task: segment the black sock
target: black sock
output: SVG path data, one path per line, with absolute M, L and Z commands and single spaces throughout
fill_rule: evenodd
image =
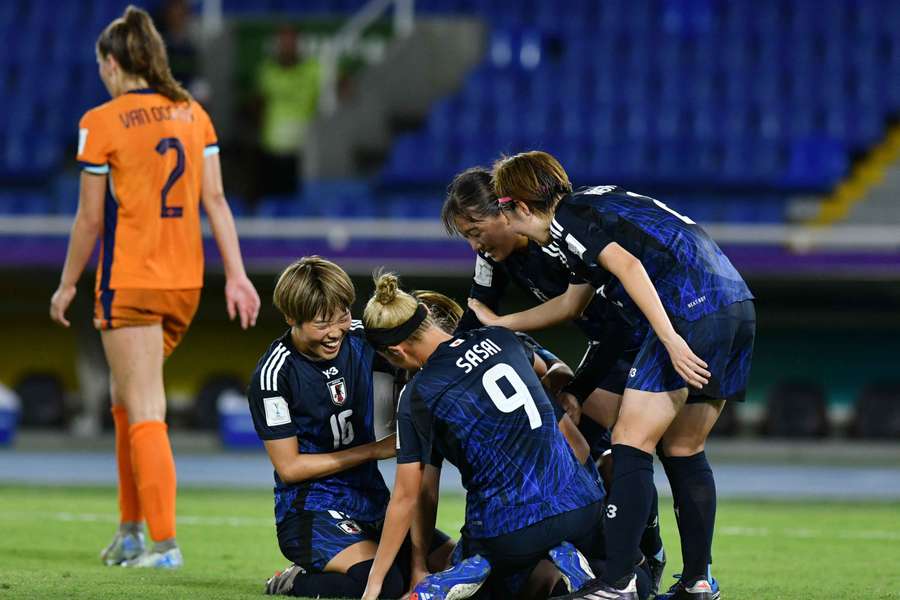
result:
M 679 532 L 679 540 L 683 540 L 683 535 L 681 529 L 681 522 L 679 514 L 678 497 L 678 486 L 672 483 L 675 479 L 675 473 L 673 463 L 670 462 L 670 457 L 665 456 L 661 449 L 661 445 L 657 447 L 657 454 L 664 468 L 667 478 L 670 483 L 673 501 L 673 510 L 676 521 L 676 526 Z
M 346 574 L 333 572 L 318 573 L 300 574 L 293 581 L 292 596 L 311 598 L 317 598 L 321 596 L 339 598 L 359 598 L 366 587 Z
M 638 546 L 647 522 L 654 491 L 653 476 L 653 460 L 651 455 L 636 448 L 620 444 L 612 446 L 613 460 L 613 484 L 604 515 L 604 523 L 607 563 L 607 571 L 602 579 L 607 583 L 618 587 L 631 576 L 639 554 Z
M 654 485 L 651 506 L 651 512 L 641 539 L 640 545 L 640 549 L 643 554 L 648 557 L 656 557 L 662 549 L 663 545 L 660 534 L 659 519 L 658 496 L 657 490 Z
M 667 457 L 664 461 L 665 468 L 676 499 L 676 509 L 684 563 L 682 581 L 690 583 L 699 578 L 706 578 L 711 558 L 711 549 L 716 511 L 716 489 L 713 474 L 704 451 L 692 456 L 684 457 Z
M 365 590 L 370 569 L 374 561 L 368 560 L 352 565 L 346 574 L 329 572 L 302 574 L 297 576 L 294 581 L 292 595 L 297 596 L 314 598 L 321 597 L 348 598 L 359 598 Z M 403 579 L 396 565 L 392 565 L 386 576 L 382 587 L 381 598 L 392 599 L 400 598 L 405 592 Z
M 405 594 L 407 585 L 401 572 L 395 561 L 385 576 L 379 598 L 392 599 L 399 598 Z M 368 580 L 369 572 L 375 560 L 369 560 L 363 561 L 352 566 L 347 573 L 350 577 L 361 583 L 362 587 L 359 595 L 361 596 Z

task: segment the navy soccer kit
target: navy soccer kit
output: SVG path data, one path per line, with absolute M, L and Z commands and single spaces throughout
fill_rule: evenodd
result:
M 575 373 L 575 379 L 565 388 L 582 402 L 598 387 L 621 395 L 624 389 L 628 370 L 646 333 L 645 329 L 636 329 L 626 324 L 614 307 L 598 294 L 579 317 L 571 321 L 589 340 L 588 348 Z M 481 252 L 477 253 L 472 286 L 469 295 L 483 303 L 495 312 L 499 311 L 501 301 L 510 283 L 531 295 L 536 301 L 542 303 L 565 292 L 571 282 L 581 283 L 559 259 L 561 251 L 554 243 L 544 247 L 530 240 L 527 247 L 520 251 L 512 252 L 502 263 Z M 468 308 L 459 322 L 458 330 L 463 331 L 482 326 L 473 312 Z
M 577 460 L 558 428 L 553 408 L 533 370 L 529 354 L 514 333 L 499 327 L 487 327 L 461 333 L 440 345 L 401 393 L 398 411 L 398 463 L 429 463 L 439 467 L 444 457 L 459 469 L 466 492 L 466 510 L 461 542 L 463 556 L 480 553 L 490 561 L 498 575 L 522 569 L 529 571 L 548 550 L 565 540 L 577 542 L 576 538 L 594 538 L 599 520 L 599 505 L 604 495 L 601 485 Z
M 618 280 L 598 264 L 598 256 L 609 243 L 617 243 L 641 261 L 676 329 L 698 356 L 708 363 L 712 377 L 709 384 L 691 394 L 698 397 L 742 399 L 748 378 L 755 331 L 755 314 L 750 290 L 724 253 L 700 226 L 657 200 L 613 186 L 598 186 L 581 189 L 562 198 L 549 227 L 552 239 L 561 250 L 560 259 L 578 278 L 591 284 L 618 309 L 628 323 L 639 327 L 647 321 Z M 653 331 L 649 330 L 629 372 L 627 388 L 656 392 L 679 389 L 687 385 L 671 365 L 667 352 Z
M 360 321 L 353 321 L 335 359 L 314 361 L 299 353 L 294 346 L 289 331 L 273 343 L 257 364 L 248 391 L 250 410 L 257 433 L 263 441 L 296 437 L 301 454 L 331 453 L 375 441 L 373 422 L 373 371 L 382 361 L 365 338 Z M 280 547 L 286 557 L 309 571 L 321 571 L 334 556 L 349 545 L 368 539 L 377 540 L 390 495 L 374 460 L 331 475 L 294 484 L 284 483 L 275 472 L 275 515 Z

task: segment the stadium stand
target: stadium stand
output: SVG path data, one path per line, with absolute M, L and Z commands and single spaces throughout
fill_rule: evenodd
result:
M 484 62 L 469 75 L 462 89 L 436 103 L 422 126 L 397 136 L 379 176 L 367 184 L 352 183 L 360 193 L 339 193 L 339 201 L 323 209 L 337 215 L 432 216 L 436 193 L 458 169 L 492 161 L 499 153 L 539 147 L 558 154 L 577 182 L 615 182 L 662 195 L 683 212 L 705 222 L 784 222 L 788 194 L 828 191 L 847 174 L 850 163 L 884 136 L 886 124 L 900 112 L 900 35 L 891 24 L 900 20 L 900 4 L 887 0 L 826 0 L 817 3 L 737 0 L 723 4 L 709 0 L 572 0 L 563 7 L 535 0 L 513 3 L 494 0 L 418 0 L 416 14 L 427 16 L 478 15 L 491 25 Z M 6 108 L 0 119 L 0 180 L 22 190 L 0 196 L 0 214 L 70 214 L 74 209 L 71 181 L 47 185 L 69 161 L 79 114 L 104 99 L 91 46 L 100 28 L 123 9 L 121 0 L 101 0 L 89 3 L 37 1 L 2 3 L 0 29 L 10 48 L 0 56 L 0 100 Z M 366 3 L 362 0 L 225 0 L 225 15 L 236 18 L 276 13 L 300 17 L 350 15 Z M 258 214 L 315 215 L 320 209 L 301 199 L 269 198 L 258 207 Z
M 817 438 L 827 436 L 829 429 L 826 392 L 820 384 L 807 381 L 784 381 L 772 388 L 768 396 L 766 414 L 761 433 L 768 436 L 794 439 L 801 438 Z
M 896 381 L 875 382 L 864 388 L 857 399 L 855 415 L 850 428 L 850 434 L 857 437 L 878 439 L 895 440 L 900 439 L 900 382 Z

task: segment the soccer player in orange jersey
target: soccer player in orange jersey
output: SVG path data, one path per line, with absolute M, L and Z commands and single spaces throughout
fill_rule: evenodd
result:
M 108 24 L 95 45 L 101 78 L 113 100 L 87 112 L 80 121 L 78 157 L 82 167 L 79 202 L 60 283 L 51 300 L 50 317 L 62 326 L 70 326 L 65 314 L 75 294 L 77 282 L 101 233 L 102 239 L 96 282 L 94 322 L 101 336 L 111 375 L 110 384 L 115 425 L 119 484 L 120 530 L 100 556 L 105 563 L 141 567 L 174 568 L 182 565 L 182 556 L 175 539 L 176 471 L 166 428 L 163 362 L 183 337 L 198 306 L 203 279 L 200 203 L 206 212 L 225 266 L 227 312 L 232 319 L 239 317 L 242 329 L 255 324 L 260 304 L 258 294 L 245 273 L 232 214 L 224 196 L 216 135 L 209 116 L 171 76 L 164 44 L 147 12 L 129 5 L 123 16 Z M 154 545 L 145 549 L 140 525 L 145 518 Z

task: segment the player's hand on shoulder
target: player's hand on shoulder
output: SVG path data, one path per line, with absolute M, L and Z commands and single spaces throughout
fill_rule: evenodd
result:
M 380 440 L 375 442 L 374 451 L 375 459 L 380 460 L 395 457 L 396 455 L 396 434 L 391 434 Z
M 230 320 L 239 318 L 242 329 L 255 326 L 261 303 L 257 292 L 251 281 L 245 276 L 228 278 L 226 282 L 225 293 L 227 309 Z
M 475 314 L 481 323 L 485 325 L 495 325 L 498 321 L 498 317 L 490 308 L 480 301 L 473 298 L 468 298 L 468 306 Z
M 691 386 L 695 388 L 700 389 L 709 382 L 709 378 L 711 374 L 707 369 L 708 364 L 698 357 L 690 348 L 685 340 L 680 336 L 676 334 L 672 340 L 665 343 L 666 348 L 675 369 L 682 378 Z
M 55 322 L 65 327 L 69 327 L 70 323 L 66 318 L 65 314 L 76 294 L 76 287 L 73 285 L 61 285 L 54 293 L 51 299 L 50 310 L 50 318 Z

